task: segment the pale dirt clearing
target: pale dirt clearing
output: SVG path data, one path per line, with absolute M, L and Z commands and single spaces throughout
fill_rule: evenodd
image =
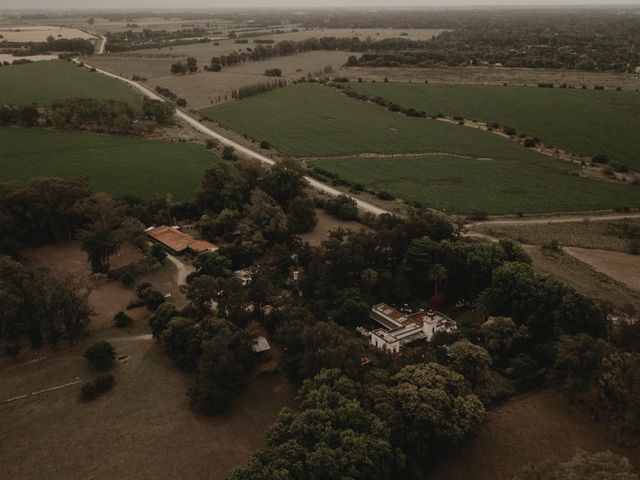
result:
M 637 311 L 640 311 L 640 293 L 616 281 L 610 277 L 566 253 L 552 254 L 543 252 L 538 246 L 524 246 L 527 253 L 532 259 L 534 269 L 538 272 L 552 276 L 574 288 L 580 293 L 586 296 L 603 301 L 611 302 L 617 309 L 625 309 L 629 305 L 633 305 Z
M 186 376 L 174 368 L 157 343 L 150 338 L 148 327 L 144 325 L 126 332 L 110 329 L 83 340 L 74 348 L 63 347 L 59 353 L 44 349 L 32 355 L 25 353 L 12 360 L 6 358 L 0 359 L 0 400 L 70 382 L 78 378 L 91 379 L 95 374 L 82 356 L 86 348 L 95 341 L 105 339 L 113 344 L 119 356 L 127 356 L 112 369 L 115 380 L 114 389 L 90 403 L 79 402 L 80 384 L 0 406 L 0 430 L 8 448 L 0 449 L 0 462 L 3 466 L 3 477 L 30 480 L 106 478 L 133 479 L 148 478 L 198 480 L 203 478 L 223 480 L 235 465 L 245 462 L 253 452 L 263 445 L 265 431 L 276 419 L 280 408 L 292 405 L 292 391 L 282 374 L 265 374 L 253 377 L 248 387 L 228 414 L 209 417 L 196 415 L 189 408 L 186 393 Z M 45 360 L 7 370 L 43 355 Z
M 8 26 L 4 25 L 0 27 L 0 35 L 3 35 L 0 39 L 0 47 L 3 41 L 20 43 L 33 42 L 45 42 L 50 35 L 57 39 L 62 38 L 70 39 L 75 38 L 90 39 L 96 37 L 80 29 L 54 26 Z
M 48 55 L 44 54 L 42 55 L 20 56 L 15 56 L 11 54 L 0 54 L 0 63 L 8 62 L 12 63 L 17 60 L 41 61 L 57 60 L 59 58 L 58 55 Z
M 547 390 L 517 397 L 488 412 L 477 436 L 456 452 L 444 458 L 434 467 L 425 472 L 424 478 L 431 480 L 458 480 L 462 479 L 485 480 L 512 480 L 520 474 L 523 466 L 530 462 L 536 463 L 554 455 L 563 460 L 573 456 L 577 447 L 590 452 L 609 450 L 627 457 L 637 469 L 640 465 L 640 450 L 636 448 L 622 448 L 616 444 L 614 431 L 610 430 L 605 422 L 591 421 L 588 409 L 583 405 L 567 403 L 566 393 L 560 390 Z
M 596 270 L 640 292 L 640 255 L 634 255 L 618 252 L 614 252 L 603 250 L 579 248 L 577 247 L 565 247 L 564 250 L 569 254 L 592 267 Z
M 315 209 L 318 218 L 318 222 L 314 229 L 310 232 L 298 235 L 302 240 L 312 246 L 319 246 L 321 243 L 329 238 L 329 233 L 340 228 L 348 231 L 355 232 L 363 230 L 369 232 L 373 231 L 371 228 L 358 222 L 339 219 L 329 214 L 322 209 Z

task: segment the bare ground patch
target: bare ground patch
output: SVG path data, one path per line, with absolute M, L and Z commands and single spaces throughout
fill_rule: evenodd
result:
M 634 305 L 636 309 L 640 311 L 640 293 L 614 280 L 610 277 L 596 270 L 590 266 L 565 253 L 555 254 L 543 253 L 539 247 L 525 246 L 525 249 L 532 259 L 534 269 L 538 271 L 552 276 L 568 284 L 584 295 L 610 302 L 615 306 L 620 308 L 630 304 Z
M 316 213 L 318 218 L 318 222 L 314 230 L 308 233 L 298 235 L 303 241 L 308 243 L 312 246 L 317 246 L 329 238 L 329 233 L 339 228 L 356 232 L 361 230 L 372 231 L 369 227 L 358 222 L 339 219 L 329 214 L 322 209 L 316 209 Z
M 565 247 L 564 249 L 567 253 L 617 281 L 622 283 L 635 290 L 640 291 L 640 256 L 628 254 L 620 252 L 614 252 L 602 250 L 573 247 Z
M 426 472 L 424 478 L 431 480 L 458 480 L 468 478 L 476 480 L 512 480 L 520 474 L 523 466 L 530 462 L 539 462 L 554 455 L 564 460 L 573 456 L 576 448 L 594 452 L 608 449 L 625 456 L 638 468 L 640 464 L 640 456 L 637 448 L 620 448 L 615 441 L 615 432 L 611 431 L 604 422 L 591 421 L 585 406 L 568 404 L 564 392 L 557 390 L 548 390 L 518 397 L 489 412 L 476 437 L 459 451 L 443 459 L 433 468 Z

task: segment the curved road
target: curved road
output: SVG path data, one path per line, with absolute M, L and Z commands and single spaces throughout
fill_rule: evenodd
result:
M 176 116 L 196 129 L 206 135 L 220 142 L 225 145 L 233 147 L 237 151 L 248 157 L 252 158 L 269 165 L 275 164 L 275 161 L 220 134 L 216 132 L 180 109 L 176 109 Z M 98 72 L 109 77 L 125 82 L 136 89 L 149 98 L 165 102 L 166 100 L 147 87 L 139 83 L 92 66 L 85 63 L 86 68 L 94 68 Z M 310 177 L 304 176 L 305 180 L 314 188 L 331 196 L 337 196 L 345 193 L 331 187 Z M 375 215 L 386 214 L 390 214 L 390 211 L 380 208 L 368 202 L 352 197 L 357 202 L 358 207 L 361 211 Z M 82 62 L 77 59 L 73 59 L 77 64 Z

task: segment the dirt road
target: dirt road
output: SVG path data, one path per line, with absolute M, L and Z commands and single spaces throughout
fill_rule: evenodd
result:
M 184 264 L 181 260 L 167 253 L 167 259 L 176 266 L 177 270 L 177 286 L 187 285 L 187 276 L 195 270 L 193 266 Z
M 269 165 L 275 164 L 275 161 L 216 132 L 202 123 L 181 110 L 177 108 L 176 116 L 197 130 L 225 145 L 233 147 L 236 151 L 248 157 L 252 158 Z M 166 100 L 147 87 L 131 80 L 97 68 L 96 71 L 109 77 L 120 80 L 130 85 L 148 97 L 157 100 L 164 101 Z M 345 193 L 331 187 L 310 177 L 304 177 L 311 187 L 331 196 L 337 196 Z M 364 201 L 352 197 L 357 203 L 360 210 L 364 212 L 379 215 L 391 212 Z M 96 68 L 87 64 L 83 64 L 88 68 Z M 80 63 L 80 60 L 74 59 L 75 63 Z

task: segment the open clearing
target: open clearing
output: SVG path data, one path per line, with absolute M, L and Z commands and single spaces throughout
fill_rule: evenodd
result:
M 280 409 L 292 403 L 291 390 L 282 374 L 265 374 L 251 379 L 248 389 L 236 402 L 228 414 L 211 417 L 200 417 L 189 410 L 184 375 L 175 369 L 148 332 L 145 321 L 125 331 L 107 329 L 97 332 L 71 349 L 64 347 L 62 352 L 41 351 L 30 354 L 26 352 L 12 363 L 5 357 L 0 364 L 0 396 L 2 400 L 22 394 L 72 382 L 77 378 L 90 379 L 95 375 L 81 355 L 92 342 L 103 339 L 111 341 L 119 355 L 127 355 L 126 360 L 117 364 L 113 371 L 116 380 L 113 390 L 91 403 L 79 402 L 80 384 L 61 390 L 0 406 L 0 420 L 4 442 L 13 448 L 0 450 L 0 459 L 5 477 L 32 480 L 95 478 L 224 479 L 235 465 L 245 462 L 254 451 L 263 445 L 265 430 L 274 422 Z M 48 358 L 35 364 L 6 370 L 41 356 Z M 69 452 L 83 452 L 76 455 Z
M 0 25 L 0 47 L 3 41 L 20 43 L 33 42 L 46 42 L 48 36 L 52 36 L 57 39 L 62 38 L 69 39 L 76 38 L 89 39 L 94 38 L 94 36 L 82 30 L 75 28 L 71 28 L 55 26 L 10 26 Z
M 359 83 L 349 86 L 353 90 L 372 97 L 379 96 L 405 107 L 425 111 L 429 114 L 443 113 L 448 116 L 456 116 L 509 126 L 532 137 L 538 137 L 545 142 L 581 155 L 592 156 L 598 153 L 607 154 L 611 159 L 640 171 L 640 93 L 633 91 L 601 91 L 574 89 L 464 85 L 438 85 Z
M 563 223 L 548 223 L 536 224 L 523 222 L 519 224 L 486 224 L 480 223 L 473 225 L 472 231 L 486 234 L 498 238 L 509 238 L 525 244 L 540 245 L 556 240 L 562 246 L 572 246 L 586 248 L 593 248 L 605 250 L 623 252 L 627 251 L 629 241 L 624 235 L 624 229 L 633 226 L 640 229 L 640 220 L 629 219 L 627 220 L 603 221 L 579 221 Z
M 367 231 L 372 231 L 371 228 L 361 223 L 354 221 L 343 220 L 329 214 L 323 209 L 317 209 L 315 210 L 318 220 L 318 222 L 314 229 L 310 232 L 298 235 L 303 241 L 308 243 L 312 246 L 319 246 L 321 243 L 329 238 L 329 233 L 341 228 L 348 231 L 357 232 L 362 230 Z
M 0 131 L 0 181 L 15 180 L 26 180 L 35 176 L 88 177 L 90 188 L 95 191 L 102 191 L 116 196 L 133 195 L 148 199 L 155 195 L 171 195 L 178 201 L 192 199 L 201 181 L 202 173 L 220 159 L 217 155 L 199 145 L 168 142 L 80 132 L 65 132 L 33 128 L 29 129 L 2 127 Z
M 47 393 L 7 403 L 0 403 L 0 428 L 3 440 L 12 449 L 0 449 L 0 459 L 5 477 L 29 480 L 108 478 L 202 479 L 223 480 L 235 465 L 245 462 L 263 444 L 265 431 L 274 423 L 281 407 L 293 405 L 293 393 L 283 374 L 263 368 L 250 379 L 248 387 L 227 414 L 209 417 L 196 416 L 189 408 L 186 387 L 187 377 L 172 366 L 159 345 L 151 337 L 147 324 L 148 310 L 141 308 L 128 311 L 134 317 L 134 326 L 121 330 L 113 327 L 113 315 L 125 306 L 134 292 L 115 281 L 104 281 L 88 298 L 98 314 L 92 321 L 88 337 L 83 337 L 73 348 L 62 343 L 58 348 L 24 349 L 17 358 L 0 357 L 0 402 L 25 394 L 93 378 L 96 374 L 82 356 L 87 347 L 97 340 L 107 340 L 114 345 L 119 359 L 113 369 L 115 384 L 113 390 L 90 403 L 79 401 L 81 383 Z M 27 250 L 26 255 L 31 264 L 42 264 L 54 270 L 83 275 L 88 272 L 87 260 L 75 242 Z M 136 259 L 138 254 L 128 246 L 111 259 L 116 267 Z M 70 456 L 69 452 L 83 452 Z
M 457 452 L 443 459 L 423 476 L 431 480 L 457 480 L 468 478 L 475 480 L 512 480 L 520 474 L 523 466 L 530 462 L 537 463 L 553 456 L 565 461 L 574 455 L 577 447 L 591 453 L 598 451 L 610 450 L 627 457 L 637 469 L 640 465 L 640 456 L 637 448 L 620 448 L 615 441 L 615 432 L 611 431 L 602 423 L 590 421 L 587 409 L 577 404 L 569 405 L 564 392 L 553 389 L 520 396 L 488 412 L 475 438 Z
M 61 61 L 38 62 L 30 64 L 12 66 L 0 68 L 0 104 L 16 104 L 47 103 L 57 100 L 72 98 L 90 98 L 119 100 L 136 106 L 141 104 L 141 96 L 123 83 L 88 70 L 66 61 Z
M 579 260 L 591 266 L 596 270 L 603 273 L 635 290 L 640 291 L 640 255 L 634 255 L 618 252 L 613 252 L 595 249 L 587 249 L 575 247 L 565 247 L 565 251 Z

